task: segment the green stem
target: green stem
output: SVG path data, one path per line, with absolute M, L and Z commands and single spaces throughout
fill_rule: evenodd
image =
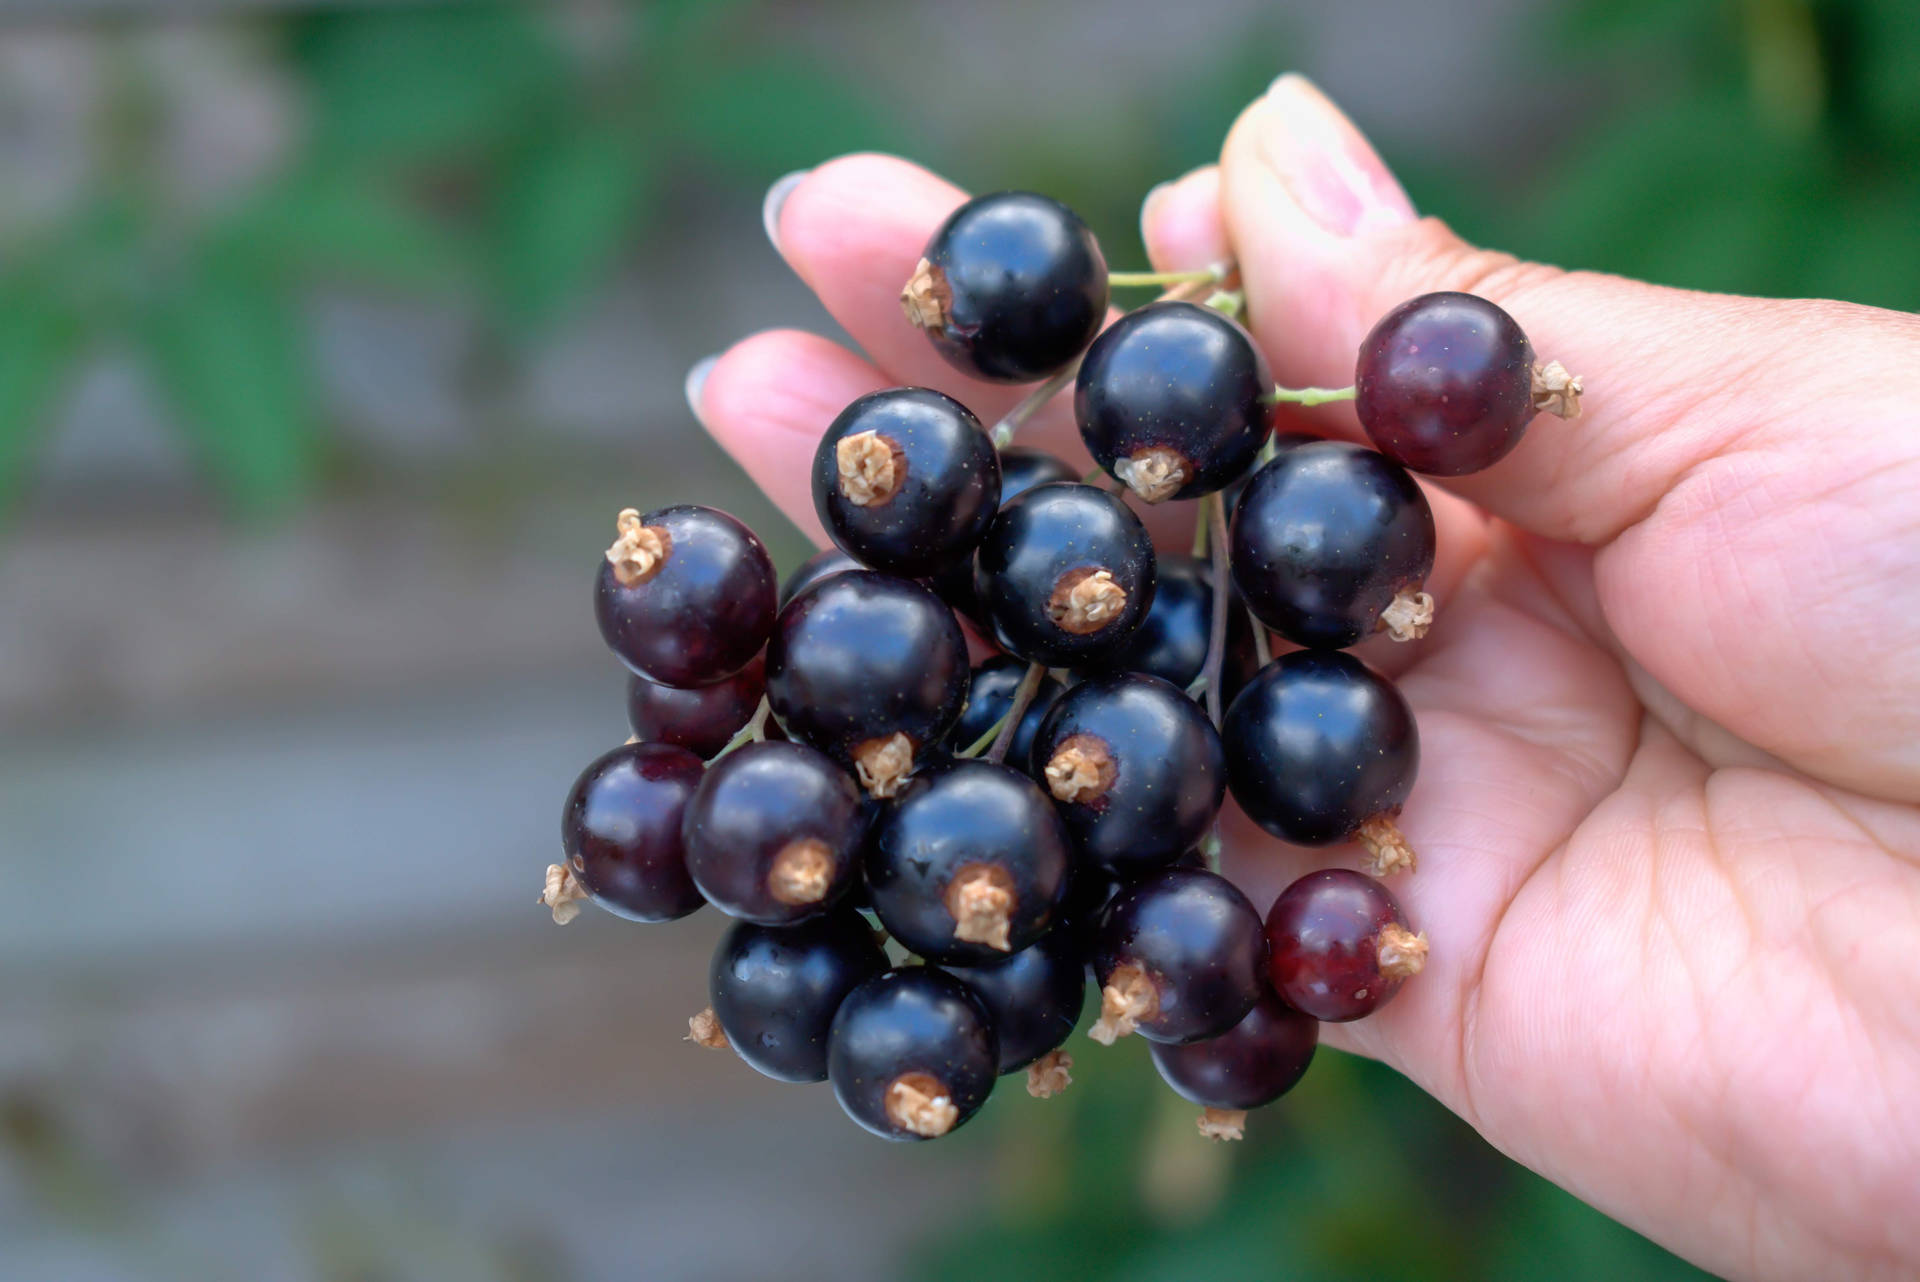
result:
M 1267 399 L 1269 403 L 1294 403 L 1309 406 L 1354 399 L 1357 393 L 1356 386 L 1334 389 L 1315 387 L 1289 388 L 1277 386 Z
M 1216 727 L 1220 726 L 1222 710 L 1221 685 L 1231 588 L 1227 532 L 1224 515 L 1224 504 L 1217 494 L 1202 499 L 1203 514 L 1208 518 L 1210 528 L 1213 590 L 1208 649 L 1203 674 L 1207 682 L 1205 697 L 1208 714 Z
M 1247 611 L 1249 621 L 1252 625 L 1258 664 L 1263 669 L 1272 659 L 1271 647 L 1267 630 L 1249 607 Z
M 987 761 L 998 764 L 1003 761 L 1014 737 L 1018 723 L 1031 703 L 1047 670 L 1044 664 L 1036 662 L 1030 664 L 1016 691 L 1008 712 L 986 756 Z
M 1103 468 L 1096 466 L 1087 473 L 1082 479 L 1082 483 L 1090 485 L 1097 484 L 1106 478 L 1107 474 Z
M 1003 449 L 1011 444 L 1017 431 L 1043 406 L 1076 377 L 1081 359 L 1077 357 L 1064 368 L 1037 386 L 994 425 L 991 431 L 991 439 L 996 449 Z
M 1216 290 L 1205 299 L 1204 306 L 1218 311 L 1231 318 L 1238 319 L 1245 309 L 1245 295 L 1243 290 L 1224 291 Z
M 962 758 L 972 758 L 987 750 L 996 740 L 1001 730 L 1008 721 L 1010 712 L 995 720 L 978 738 L 955 756 Z
M 731 738 L 725 746 L 709 760 L 709 765 L 740 747 L 752 742 L 759 742 L 765 739 L 765 725 L 770 713 L 770 703 L 764 695 L 754 713 L 746 725 Z
M 1195 270 L 1158 272 L 1154 271 L 1122 272 L 1108 272 L 1108 282 L 1111 287 L 1163 287 L 1175 285 L 1199 283 L 1217 283 L 1225 278 L 1225 273 L 1219 266 Z
M 1207 556 L 1209 537 L 1208 514 L 1208 497 L 1204 496 L 1197 501 L 1195 526 L 1193 534 L 1191 556 L 1197 560 Z

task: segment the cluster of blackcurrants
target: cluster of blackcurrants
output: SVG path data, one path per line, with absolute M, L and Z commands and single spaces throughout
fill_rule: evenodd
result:
M 1028 1090 L 1043 1098 L 1070 1082 L 1064 1043 L 1081 1018 L 1089 973 L 1100 995 L 1095 1041 L 1139 1033 L 1171 1087 L 1203 1107 L 1202 1132 L 1237 1138 L 1245 1112 L 1285 1093 L 1308 1067 L 1322 1022 L 1357 1019 L 1387 1003 L 1428 951 L 1378 877 L 1416 862 L 1394 823 L 1419 764 L 1414 714 L 1394 685 L 1343 649 L 1379 632 L 1410 641 L 1431 624 L 1435 520 L 1409 469 L 1453 475 L 1487 466 L 1511 449 L 1536 411 L 1574 412 L 1580 384 L 1556 365 L 1539 368 L 1513 319 L 1487 301 L 1457 293 L 1417 297 L 1384 318 L 1362 346 L 1353 390 L 1276 389 L 1222 269 L 1151 277 L 1110 275 L 1093 236 L 1069 209 L 1036 195 L 1006 192 L 967 203 L 936 234 L 902 295 L 904 311 L 953 365 L 979 378 L 1041 385 L 991 432 L 954 398 L 920 387 L 864 395 L 825 428 L 811 474 L 816 511 L 834 541 L 779 588 L 764 545 L 730 515 L 694 505 L 622 514 L 595 588 L 598 624 L 629 668 L 632 741 L 595 761 L 573 786 L 544 899 L 564 921 L 585 897 L 637 921 L 669 921 L 709 903 L 736 920 L 712 958 L 709 1008 L 691 1020 L 692 1036 L 784 1081 L 830 1081 L 844 1110 L 874 1133 L 901 1140 L 944 1135 L 980 1108 L 998 1075 L 1026 1069 Z M 1362 844 L 1374 874 L 1330 868 L 1294 881 L 1265 916 L 1217 870 L 1219 814 L 1228 793 L 1261 828 L 1295 845 Z M 1110 485 L 1085 484 L 1060 459 L 1007 444 L 1015 427 L 1071 379 L 1079 431 Z M 1352 399 L 1376 450 L 1272 431 L 1274 402 Z M 1195 556 L 1156 553 L 1126 494 L 1143 503 L 1199 499 Z M 1172 296 L 1105 323 L 1111 284 L 1175 283 Z M 1000 652 L 971 668 L 963 617 Z M 1269 630 L 1296 649 L 1273 659 Z

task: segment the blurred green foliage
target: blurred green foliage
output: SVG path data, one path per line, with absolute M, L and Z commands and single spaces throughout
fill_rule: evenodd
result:
M 508 387 L 533 345 L 634 255 L 659 246 L 686 184 L 717 181 L 751 191 L 780 172 L 853 147 L 919 152 L 912 105 L 877 100 L 857 73 L 794 37 L 805 25 L 773 0 L 660 0 L 555 11 L 502 3 L 357 7 L 240 22 L 293 95 L 300 126 L 268 174 L 206 216 L 186 218 L 154 196 L 167 102 L 133 56 L 110 59 L 101 118 L 105 158 L 78 204 L 0 250 L 0 510 L 18 493 L 80 361 L 109 341 L 137 349 L 209 478 L 240 515 L 280 514 L 314 488 L 337 451 L 312 367 L 302 299 L 317 281 L 458 297 L 482 318 L 474 365 L 491 390 Z M 1475 238 L 1534 256 L 1712 289 L 1835 296 L 1901 308 L 1920 306 L 1920 77 L 1920 7 L 1907 0 L 1582 0 L 1540 23 L 1518 83 L 1565 82 L 1613 108 L 1566 127 L 1547 166 L 1440 164 L 1396 143 L 1393 121 L 1367 122 L 1423 207 L 1450 217 Z M 1047 189 L 1082 207 L 1120 262 L 1139 258 L 1134 202 L 1149 184 L 1211 158 L 1231 117 L 1275 72 L 1275 50 L 1293 50 L 1281 18 L 1253 18 L 1200 72 L 1130 88 L 1107 139 L 1010 130 L 947 164 L 963 180 Z M 1538 125 L 1515 121 L 1516 146 L 1538 151 Z

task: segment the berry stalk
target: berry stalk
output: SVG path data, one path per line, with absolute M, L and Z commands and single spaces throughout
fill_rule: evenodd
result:
M 1172 271 L 1108 272 L 1108 284 L 1113 288 L 1166 286 L 1206 283 L 1218 283 L 1225 280 L 1229 270 L 1227 263 L 1218 263 L 1202 269 Z
M 1216 726 L 1221 723 L 1221 674 L 1225 655 L 1228 613 L 1231 593 L 1228 539 L 1223 503 L 1217 494 L 1200 499 L 1206 513 L 1211 541 L 1213 588 L 1212 611 L 1207 656 L 1202 678 L 1205 682 L 1205 697 L 1209 716 Z
M 1356 399 L 1357 391 L 1356 385 L 1333 389 L 1316 387 L 1290 388 L 1276 386 L 1268 398 L 1271 403 L 1293 403 L 1309 406 Z
M 1031 663 L 1016 690 L 1008 712 L 986 756 L 986 760 L 995 764 L 1002 763 L 1013 740 L 1017 726 L 1035 695 L 1048 669 L 1041 662 Z
M 767 697 L 763 696 L 747 724 L 730 739 L 724 747 L 709 760 L 709 765 L 748 743 L 763 741 L 765 737 L 765 726 L 770 713 L 770 703 Z

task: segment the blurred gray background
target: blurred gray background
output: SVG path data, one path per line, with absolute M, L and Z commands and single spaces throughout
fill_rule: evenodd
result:
M 1051 1105 L 1005 1090 L 985 1122 L 938 1146 L 883 1146 L 844 1122 L 825 1087 L 782 1087 L 681 1042 L 720 919 L 643 929 L 591 911 L 563 931 L 534 903 L 572 775 L 624 735 L 623 676 L 591 624 L 587 586 L 613 510 L 681 498 L 729 508 L 758 528 L 788 569 L 805 550 L 690 420 L 680 389 L 692 362 L 767 324 L 828 325 L 762 237 L 759 194 L 777 174 L 856 146 L 900 150 L 973 187 L 1036 186 L 1084 209 L 1119 267 L 1141 261 L 1133 213 L 1147 186 L 1210 158 L 1238 105 L 1287 68 L 1310 73 L 1376 137 L 1422 204 L 1493 244 L 1692 285 L 1839 295 L 1911 309 L 1919 301 L 1920 35 L 1907 1 L 1527 4 L 1522 0 L 1126 3 L 606 3 L 541 6 L 102 5 L 0 19 L 0 983 L 0 1279 L 618 1279 L 1308 1276 L 1682 1276 L 1684 1267 L 1502 1160 L 1391 1074 L 1332 1055 L 1240 1152 L 1201 1145 L 1124 1045 Z M 1383 1190 L 1352 1150 L 1397 1144 L 1441 1177 Z

